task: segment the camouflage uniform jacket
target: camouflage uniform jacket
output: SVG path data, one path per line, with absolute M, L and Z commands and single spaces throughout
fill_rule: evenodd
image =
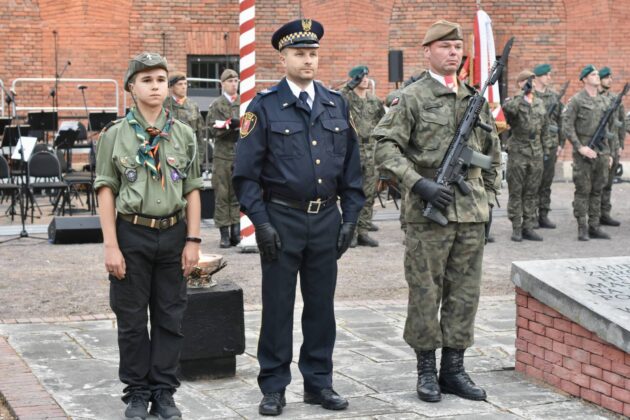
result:
M 562 113 L 564 106 L 559 100 L 557 93 L 550 89 L 547 89 L 543 92 L 535 91 L 535 96 L 539 98 L 543 101 L 546 115 L 554 103 L 557 104 L 552 114 L 548 116 L 548 121 L 549 141 L 550 139 L 552 149 L 559 146 L 565 141 L 560 138 L 562 131 Z
M 596 130 L 608 106 L 608 101 L 601 95 L 592 97 L 583 89 L 571 98 L 567 104 L 563 112 L 563 119 L 562 124 L 564 135 L 573 145 L 574 154 L 577 154 L 580 147 L 588 144 Z M 602 145 L 602 149 L 597 151 L 599 154 L 610 154 L 609 139 L 606 139 Z M 612 130 L 612 125 L 609 121 L 608 130 Z
M 351 89 L 347 85 L 342 88 L 340 92 L 344 98 L 348 101 L 351 116 L 355 126 L 359 139 L 367 141 L 370 137 L 372 131 L 386 112 L 380 99 L 368 92 L 366 99 L 361 98 Z
M 615 138 L 612 138 L 610 144 L 612 153 L 617 154 L 619 148 L 624 148 L 624 144 L 626 128 L 625 113 L 623 102 L 618 108 L 616 113 L 612 117 L 612 134 Z M 602 94 L 608 101 L 608 106 L 611 106 L 617 95 L 608 90 L 602 92 Z
M 401 91 L 398 99 L 394 98 L 393 105 L 375 128 L 372 134 L 376 142 L 375 161 L 379 168 L 394 173 L 408 191 L 424 176 L 428 176 L 439 167 L 454 136 L 458 125 L 475 90 L 466 84 L 460 84 L 457 95 L 427 74 Z M 454 202 L 446 208 L 445 215 L 449 221 L 461 223 L 478 222 L 487 222 L 489 215 L 489 203 L 494 203 L 499 190 L 501 181 L 498 170 L 500 165 L 500 150 L 499 141 L 495 128 L 489 133 L 477 127 L 470 138 L 468 144 L 471 149 L 492 157 L 492 168 L 488 170 L 471 169 L 466 179 L 472 191 L 469 195 L 462 195 L 458 188 L 454 188 Z M 415 194 L 409 192 L 405 215 L 407 223 L 430 223 L 422 214 L 426 204 Z M 483 107 L 480 116 L 481 121 L 490 126 L 495 126 L 493 117 L 486 102 Z
M 214 140 L 214 156 L 223 159 L 233 160 L 235 155 L 235 144 L 239 137 L 239 130 L 232 127 L 228 129 L 214 127 L 216 121 L 225 121 L 234 118 L 239 118 L 240 99 L 238 97 L 232 104 L 223 93 L 210 106 L 206 119 L 206 123 L 210 131 L 210 135 Z
M 524 98 L 524 93 L 521 92 L 512 98 L 507 100 L 503 107 L 506 119 L 510 127 L 510 136 L 508 140 L 508 151 L 516 151 L 523 155 L 531 157 L 541 157 L 549 154 L 550 150 L 555 146 L 554 141 L 549 132 L 546 111 L 543 101 L 534 94 L 531 105 Z
M 201 114 L 198 105 L 188 98 L 187 97 L 182 105 L 178 104 L 172 96 L 168 96 L 163 105 L 165 109 L 169 110 L 175 119 L 177 119 L 189 125 L 193 129 L 198 141 L 202 141 L 204 138 L 204 122 Z

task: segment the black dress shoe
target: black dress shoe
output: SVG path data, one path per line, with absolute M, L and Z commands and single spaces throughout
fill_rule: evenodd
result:
M 313 393 L 305 391 L 304 394 L 304 402 L 308 404 L 320 405 L 324 408 L 330 410 L 342 410 L 347 408 L 349 404 L 347 400 L 339 395 L 331 388 L 327 388 L 319 391 L 320 392 Z
M 286 406 L 286 401 L 284 393 L 276 392 L 270 393 L 265 393 L 259 405 L 259 414 L 269 416 L 277 416 L 281 414 L 284 406 Z

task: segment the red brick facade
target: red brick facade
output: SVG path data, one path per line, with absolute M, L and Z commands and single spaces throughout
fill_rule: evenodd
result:
M 570 320 L 551 308 L 541 303 L 521 289 L 516 287 L 517 320 L 516 359 L 516 370 L 536 379 L 544 381 L 572 395 L 579 397 L 618 413 L 630 416 L 630 354 L 602 340 L 596 335 Z

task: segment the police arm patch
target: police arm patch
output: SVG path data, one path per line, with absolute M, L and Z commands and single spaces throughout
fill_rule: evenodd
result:
M 247 137 L 253 130 L 255 126 L 257 121 L 257 117 L 254 113 L 250 112 L 246 112 L 243 116 L 241 120 L 240 129 L 240 134 L 241 138 Z

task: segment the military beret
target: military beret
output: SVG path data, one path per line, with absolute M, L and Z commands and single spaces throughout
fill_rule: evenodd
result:
M 182 80 L 186 80 L 187 78 L 185 73 L 181 72 L 174 72 L 169 75 L 169 87 L 173 86 L 177 83 Z
M 597 69 L 591 63 L 583 68 L 579 75 L 579 79 L 580 81 L 582 80 L 593 72 L 597 71 Z
M 168 74 L 168 68 L 166 59 L 156 53 L 143 52 L 129 61 L 128 68 L 124 80 L 124 88 L 126 91 L 130 91 L 128 84 L 136 73 L 153 69 L 158 68 L 164 69 Z
M 600 78 L 605 78 L 611 76 L 612 73 L 610 68 L 608 67 L 604 67 L 599 70 L 599 74 Z
M 319 42 L 323 37 L 324 33 L 324 29 L 320 22 L 310 19 L 298 19 L 285 24 L 278 29 L 273 35 L 271 41 L 273 47 L 279 51 L 287 47 L 296 48 L 319 48 Z
M 225 69 L 222 73 L 220 77 L 221 82 L 223 82 L 229 79 L 234 78 L 238 78 L 239 76 L 238 74 L 235 70 L 231 69 Z
M 522 70 L 518 75 L 516 80 L 518 84 L 519 83 L 528 79 L 533 76 L 535 76 L 535 73 L 529 70 Z
M 534 73 L 536 77 L 542 76 L 548 74 L 552 69 L 550 64 L 544 63 L 545 64 L 540 64 L 534 67 L 533 72 Z
M 432 24 L 427 31 L 425 36 L 422 42 L 422 46 L 426 46 L 435 41 L 440 40 L 463 40 L 463 36 L 461 26 L 455 23 L 449 22 L 445 20 L 439 20 Z
M 368 74 L 369 70 L 367 66 L 363 65 L 359 65 L 354 67 L 349 71 L 348 76 L 352 78 L 359 76 L 364 76 Z

